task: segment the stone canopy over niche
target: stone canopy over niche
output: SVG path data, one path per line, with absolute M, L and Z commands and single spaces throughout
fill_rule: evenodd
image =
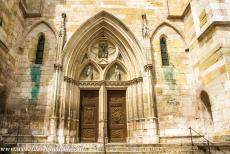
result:
M 94 80 L 99 80 L 100 78 L 99 72 L 93 64 L 90 64 L 86 65 L 81 73 L 80 78 L 80 80 L 85 80 L 89 81 Z
M 117 81 L 123 81 L 127 79 L 127 75 L 126 71 L 122 68 L 122 66 L 117 63 L 116 63 L 112 65 L 109 69 L 106 75 L 106 80 Z

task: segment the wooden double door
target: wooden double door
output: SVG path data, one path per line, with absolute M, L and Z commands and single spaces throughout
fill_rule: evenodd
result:
M 98 134 L 99 102 L 99 91 L 93 90 L 82 90 L 80 96 L 80 113 L 79 134 L 80 142 L 89 142 L 87 143 L 97 142 Z M 126 126 L 126 107 L 125 103 L 126 97 L 126 92 L 123 90 L 110 90 L 108 91 L 107 92 L 107 117 L 108 121 L 107 126 L 107 130 L 108 138 L 109 142 L 125 142 L 126 140 L 127 131 Z

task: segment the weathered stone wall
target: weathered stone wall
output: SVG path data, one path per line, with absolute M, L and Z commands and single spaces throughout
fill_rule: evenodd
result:
M 176 16 L 183 14 L 184 9 L 186 8 L 189 3 L 189 0 L 181 0 L 183 1 L 179 0 L 167 0 L 168 4 L 168 7 L 169 15 Z
M 17 53 L 19 50 L 19 43 L 21 38 L 20 36 L 22 35 L 24 26 L 24 19 L 21 13 L 19 8 L 18 1 L 5 1 L 1 0 L 0 3 L 1 3 L 0 8 L 0 12 L 2 20 L 2 24 L 0 27 L 0 83 L 2 87 L 0 91 L 1 113 L 5 112 L 6 102 L 9 96 L 12 91 L 12 89 L 16 83 L 17 79 L 14 74 L 16 69 L 17 59 Z
M 54 74 L 53 66 L 55 62 L 57 50 L 56 46 L 57 30 L 59 27 L 62 13 L 65 12 L 67 16 L 66 21 L 66 36 L 65 40 L 66 44 L 74 34 L 87 20 L 103 10 L 113 15 L 126 25 L 128 29 L 132 32 L 140 45 L 142 51 L 146 56 L 146 61 L 153 65 L 155 75 L 153 79 L 154 83 L 151 88 L 154 88 L 156 97 L 156 104 L 159 126 L 159 137 L 182 136 L 188 135 L 189 132 L 187 128 L 191 126 L 204 133 L 210 134 L 215 130 L 216 136 L 229 135 L 230 121 L 228 112 L 229 108 L 230 77 L 230 57 L 229 53 L 230 47 L 229 43 L 230 39 L 229 26 L 229 3 L 223 1 L 215 0 L 210 1 L 204 0 L 198 1 L 192 0 L 189 4 L 187 0 L 171 0 L 167 1 L 157 0 L 145 0 L 141 1 L 123 0 L 55 0 L 44 0 L 42 6 L 40 0 L 35 2 L 31 0 L 26 1 L 27 16 L 24 16 L 19 6 L 19 0 L 11 1 L 0 0 L 0 17 L 3 17 L 3 23 L 0 27 L 0 40 L 4 43 L 0 47 L 0 83 L 6 86 L 6 92 L 0 94 L 0 102 L 7 102 L 8 111 L 11 115 L 24 116 L 29 114 L 33 118 L 31 123 L 28 127 L 34 128 L 34 134 L 48 135 L 49 118 L 49 114 L 51 106 Z M 43 65 L 38 65 L 34 64 L 38 38 L 42 32 L 45 36 L 45 48 L 43 58 Z M 162 66 L 159 39 L 164 35 L 167 39 L 170 66 Z M 208 94 L 210 99 L 212 111 L 212 119 L 206 107 L 200 98 L 200 91 L 205 90 Z M 147 39 L 143 39 L 142 32 L 143 25 L 142 14 L 146 14 L 149 31 L 150 35 Z M 146 123 L 131 126 L 137 130 L 131 133 L 135 136 L 146 134 Z M 148 88 L 144 87 L 143 95 L 147 98 Z M 36 106 L 29 107 L 26 103 L 34 103 Z M 12 121 L 12 126 L 16 125 L 16 121 Z M 28 107 L 33 112 L 26 112 Z M 5 108 L 5 103 L 0 107 Z M 35 17 L 32 13 L 38 13 Z M 135 142 L 139 142 L 137 136 Z M 147 45 L 150 41 L 150 47 Z M 167 18 L 170 16 L 175 18 Z
M 53 67 L 56 55 L 55 51 L 56 43 L 56 35 L 45 22 L 37 23 L 36 27 L 32 27 L 26 35 L 24 35 L 24 39 L 21 45 L 22 50 L 18 56 L 19 59 L 15 73 L 18 83 L 13 90 L 12 96 L 8 102 L 11 109 L 15 107 L 19 110 L 19 109 L 28 108 L 27 103 L 35 104 L 35 107 L 32 109 L 34 113 L 30 116 L 33 116 L 33 120 L 31 120 L 30 128 L 32 129 L 39 130 L 41 134 L 41 132 L 45 132 L 47 129 L 49 121 L 48 117 L 49 117 L 49 110 L 52 95 L 53 77 L 54 72 Z M 35 64 L 35 60 L 37 47 L 38 39 L 40 35 L 45 35 L 45 43 L 43 57 L 43 64 Z M 19 104 L 22 104 L 22 106 L 18 107 Z
M 222 140 L 227 140 L 229 131 L 228 114 L 225 110 L 229 110 L 229 106 L 227 102 L 229 102 L 229 91 L 228 87 L 229 79 L 229 73 L 228 71 L 229 67 L 227 63 L 228 56 L 229 48 L 229 19 L 226 15 L 228 11 L 228 3 L 217 1 L 191 1 L 191 7 L 196 33 L 196 39 L 190 41 L 190 60 L 193 67 L 194 73 L 194 82 L 193 86 L 196 87 L 196 92 L 197 98 L 196 102 L 202 102 L 199 97 L 201 90 L 205 90 L 208 94 L 210 99 L 211 106 L 213 119 L 208 118 L 207 113 L 205 119 L 207 119 L 205 123 L 206 127 L 205 133 L 212 134 L 210 133 L 216 132 L 216 139 L 221 139 L 217 136 L 223 135 L 227 135 Z M 207 112 L 207 106 L 206 109 Z
M 185 52 L 186 44 L 183 39 L 177 31 L 168 25 L 164 25 L 157 31 L 153 38 L 152 47 L 153 45 L 155 72 L 156 72 L 155 79 L 155 85 L 157 101 L 157 106 L 159 122 L 160 126 L 159 127 L 161 137 L 168 136 L 184 135 L 188 133 L 188 126 L 194 121 L 196 114 L 196 105 L 192 101 L 192 88 L 190 84 L 191 77 L 192 71 L 189 65 L 189 58 L 188 53 Z M 161 54 L 160 45 L 160 39 L 162 36 L 166 38 L 168 50 L 169 66 L 162 66 Z

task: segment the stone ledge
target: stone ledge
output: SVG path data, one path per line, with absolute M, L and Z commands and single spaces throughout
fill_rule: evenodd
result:
M 230 21 L 215 21 L 211 22 L 208 26 L 207 24 L 207 27 L 204 28 L 202 32 L 198 35 L 197 40 L 200 41 L 211 31 L 214 30 L 212 29 L 218 26 L 225 26 L 230 27 Z
M 169 14 L 167 18 L 167 19 L 172 20 L 183 20 L 186 15 L 190 9 L 190 1 L 186 4 L 188 5 L 184 5 L 186 6 L 182 12 L 181 15 L 175 15 Z
M 27 18 L 41 17 L 41 12 L 43 3 L 41 2 L 40 8 L 39 12 L 33 13 L 32 13 L 28 11 L 26 3 L 22 0 L 20 0 L 19 5 L 19 7 L 24 17 Z

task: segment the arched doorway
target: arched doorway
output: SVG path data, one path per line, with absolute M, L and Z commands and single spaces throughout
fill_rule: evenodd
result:
M 137 142 L 146 143 L 152 143 L 157 141 L 153 139 L 156 135 L 156 119 L 154 115 L 153 103 L 150 99 L 151 95 L 148 88 L 151 79 L 146 71 L 144 67 L 146 63 L 145 57 L 137 41 L 131 32 L 122 22 L 112 15 L 106 12 L 102 11 L 84 23 L 73 35 L 65 47 L 62 61 L 63 65 L 63 71 L 62 73 L 64 80 L 61 84 L 62 88 L 61 92 L 62 98 L 60 102 L 59 117 L 59 138 L 64 138 L 66 143 L 86 142 L 90 143 L 95 142 L 102 142 L 106 140 L 110 142 L 126 142 L 133 143 Z

